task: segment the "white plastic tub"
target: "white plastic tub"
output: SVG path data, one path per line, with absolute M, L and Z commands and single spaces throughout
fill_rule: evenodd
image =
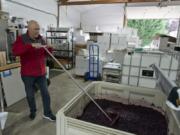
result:
M 88 93 L 94 98 L 105 98 L 110 100 L 115 101 L 121 102 L 126 104 L 131 103 L 146 106 L 152 107 L 151 104 L 153 104 L 157 107 L 161 107 L 160 108 L 154 108 L 160 111 L 165 111 L 165 114 L 168 119 L 169 132 L 167 133 L 170 135 L 180 135 L 180 122 L 176 114 L 166 106 L 165 101 L 166 97 L 165 96 L 160 90 L 147 88 L 133 87 L 125 85 L 116 84 L 105 82 L 93 82 L 86 87 Z M 87 104 L 90 100 L 89 99 L 85 94 L 81 92 L 64 106 L 61 110 L 58 111 L 57 116 L 57 135 L 134 135 L 134 134 L 102 126 L 83 121 L 76 119 L 77 116 L 81 115 L 83 110 Z
M 156 87 L 156 78 L 152 68 L 148 67 L 152 64 L 160 65 L 159 66 L 162 70 L 170 79 L 171 80 L 175 81 L 177 79 L 178 65 L 178 60 L 173 57 L 170 55 L 164 54 L 163 52 L 157 51 L 146 51 L 148 52 L 135 53 L 132 55 L 125 54 L 127 55 L 125 55 L 122 67 L 122 84 L 128 84 L 130 85 L 143 87 L 154 88 Z M 153 75 L 151 76 L 143 75 L 143 71 L 148 71 L 148 70 L 153 72 Z M 141 58 L 142 55 L 142 60 Z

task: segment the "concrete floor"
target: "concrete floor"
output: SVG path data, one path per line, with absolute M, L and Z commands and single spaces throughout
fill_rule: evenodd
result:
M 6 126 L 2 133 L 2 135 L 56 135 L 56 124 L 55 122 L 51 122 L 42 118 L 42 116 L 43 112 L 40 92 L 38 91 L 36 94 L 37 114 L 36 118 L 34 120 L 30 120 L 28 116 L 29 114 L 29 109 L 27 105 L 26 99 L 24 99 L 17 103 L 11 106 L 5 110 L 9 112 L 8 116 L 8 119 L 6 123 Z M 49 91 L 51 98 L 51 103 L 52 111 L 56 114 L 58 110 L 62 108 L 66 103 L 80 91 L 72 82 L 68 76 L 64 73 L 61 74 L 56 76 L 51 79 L 51 84 L 49 87 Z M 87 85 L 89 82 L 84 82 L 83 79 L 78 78 L 77 80 L 83 87 Z M 73 70 L 69 72 L 73 72 Z

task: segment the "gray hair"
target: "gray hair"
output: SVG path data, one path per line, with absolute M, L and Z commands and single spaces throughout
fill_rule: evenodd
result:
M 35 25 L 39 25 L 37 21 L 33 20 L 29 20 L 31 21 L 28 21 L 28 29 L 32 29 L 30 28 Z

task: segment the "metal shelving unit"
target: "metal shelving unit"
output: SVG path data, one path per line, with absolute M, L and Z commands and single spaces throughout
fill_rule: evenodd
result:
M 50 28 L 50 30 L 47 30 L 46 33 L 46 38 L 47 42 L 49 41 L 53 46 L 54 44 L 53 54 L 64 66 L 66 69 L 70 69 L 74 67 L 74 54 L 73 37 L 73 33 L 69 31 L 71 30 L 68 28 Z M 54 67 L 58 67 L 56 64 Z

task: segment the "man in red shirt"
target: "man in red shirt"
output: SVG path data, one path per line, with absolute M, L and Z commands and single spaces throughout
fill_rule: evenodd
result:
M 13 49 L 12 50 L 14 55 L 16 56 L 20 56 L 21 68 L 21 76 L 25 86 L 26 95 L 29 107 L 30 107 L 30 113 L 29 117 L 33 120 L 36 116 L 36 107 L 35 98 L 34 93 L 35 95 L 34 88 L 35 84 L 39 85 L 43 103 L 44 113 L 43 118 L 45 118 L 51 121 L 55 121 L 56 119 L 51 110 L 50 103 L 50 98 L 47 87 L 46 74 L 46 58 L 47 54 L 44 48 L 42 47 L 46 47 L 50 50 L 48 51 L 53 51 L 51 46 L 46 44 L 42 37 L 39 34 L 40 27 L 37 21 L 32 20 L 28 22 L 28 29 L 27 33 L 22 35 L 17 38 L 13 45 Z

